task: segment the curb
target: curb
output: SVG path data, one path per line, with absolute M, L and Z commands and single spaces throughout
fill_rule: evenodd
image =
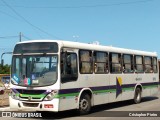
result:
M 10 111 L 10 107 L 0 107 L 0 111 Z

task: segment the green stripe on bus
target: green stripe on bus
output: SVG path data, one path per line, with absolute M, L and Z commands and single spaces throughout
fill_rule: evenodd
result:
M 94 94 L 101 93 L 111 92 L 109 91 L 111 90 L 96 90 L 98 91 L 93 91 Z
M 116 89 L 113 89 L 109 90 L 101 90 L 93 91 L 94 94 L 103 93 L 115 93 L 116 91 Z M 134 88 L 132 87 L 130 88 L 122 88 L 123 91 L 134 91 Z
M 132 87 L 130 88 L 122 88 L 123 91 L 134 91 L 134 88 Z
M 53 97 L 56 98 L 60 98 L 65 97 L 69 97 L 74 96 L 72 97 L 77 96 L 80 94 L 78 93 L 70 93 L 68 94 L 58 94 Z
M 70 97 L 74 97 L 79 95 L 79 93 L 68 93 L 66 94 L 57 94 L 53 97 L 55 98 L 59 98 L 66 97 L 66 98 Z M 31 96 L 29 97 L 41 98 L 46 96 L 46 94 L 35 95 L 31 94 L 17 94 L 19 93 L 15 94 L 17 96 L 24 97 L 28 97 Z M 93 94 L 104 93 L 115 93 L 116 91 L 116 89 L 111 89 L 107 90 L 97 90 L 93 91 Z M 147 86 L 143 86 L 144 89 L 155 88 L 159 86 L 157 85 L 149 85 Z M 134 87 L 129 87 L 131 88 L 122 88 L 122 91 L 134 91 Z
M 159 86 L 157 85 L 151 85 L 147 86 L 143 86 L 143 88 L 155 88 Z
M 112 89 L 108 90 L 97 90 L 93 91 L 93 94 L 104 93 L 115 93 L 116 91 L 116 89 Z M 54 97 L 55 98 L 69 97 L 71 96 L 75 97 L 73 96 L 77 96 L 80 94 L 78 93 L 70 93 L 68 94 L 59 94 Z M 135 88 L 133 87 L 129 87 L 131 88 L 122 88 L 123 91 L 134 91 Z M 143 86 L 143 88 L 154 88 L 159 86 L 157 85 L 152 85 L 148 86 Z
M 20 97 L 27 97 L 31 96 L 29 97 L 41 98 L 46 96 L 46 94 L 35 95 L 31 94 L 19 94 Z

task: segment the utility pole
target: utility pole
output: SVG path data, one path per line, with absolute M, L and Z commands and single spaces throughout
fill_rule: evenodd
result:
M 1 64 L 3 67 L 4 62 L 3 58 L 2 60 L 4 54 L 12 54 L 12 52 L 5 52 L 1 54 Z
M 20 31 L 19 38 L 19 42 L 21 42 L 22 38 L 22 33 Z

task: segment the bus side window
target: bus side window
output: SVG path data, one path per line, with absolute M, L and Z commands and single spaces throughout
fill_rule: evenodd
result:
M 79 67 L 81 75 L 82 74 L 92 74 L 93 72 L 92 62 L 93 60 L 92 55 L 92 51 L 88 50 L 80 50 L 79 53 L 79 59 L 80 63 Z
M 124 54 L 123 57 L 123 72 L 126 73 L 133 73 L 134 72 L 133 67 L 133 56 L 128 54 Z
M 61 77 L 63 82 L 74 81 L 72 80 L 77 80 L 78 76 L 77 60 L 77 56 L 76 53 L 70 53 L 64 52 L 66 53 L 61 53 Z
M 143 56 L 136 55 L 135 58 L 135 68 L 137 73 L 143 73 L 144 71 L 143 58 Z
M 108 73 L 108 53 L 104 52 L 95 51 L 94 54 L 94 72 L 97 74 L 104 74 Z
M 122 69 L 121 60 L 121 54 L 117 53 L 110 53 L 110 72 L 113 73 L 122 73 Z
M 145 56 L 144 59 L 144 64 L 145 72 L 148 73 L 152 73 L 153 72 L 152 63 L 152 57 Z
M 155 57 L 153 57 L 152 64 L 153 68 L 153 72 L 156 73 L 158 72 L 157 67 L 157 58 Z

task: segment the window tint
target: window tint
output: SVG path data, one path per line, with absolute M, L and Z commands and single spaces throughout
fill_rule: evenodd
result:
M 110 56 L 110 72 L 113 73 L 121 73 L 122 72 L 121 65 L 121 54 L 113 53 L 111 53 Z
M 140 73 L 144 72 L 143 63 L 143 57 L 141 56 L 135 56 L 135 66 L 136 72 Z
M 134 72 L 133 67 L 133 56 L 131 55 L 123 55 L 123 72 L 126 73 L 130 73 Z
M 61 67 L 62 81 L 65 82 L 75 80 L 77 80 L 78 76 L 77 60 L 77 56 L 76 53 L 67 53 L 63 52 L 62 54 L 61 52 Z
M 80 50 L 79 53 L 79 59 L 80 63 L 79 68 L 80 66 L 79 70 L 80 68 L 80 73 L 83 74 L 91 74 L 93 72 L 92 68 L 93 70 L 92 63 L 92 51 L 86 50 Z
M 156 73 L 157 73 L 157 58 L 154 57 L 153 60 L 153 72 Z
M 145 72 L 148 73 L 152 73 L 153 72 L 152 65 L 152 57 L 146 57 L 148 56 L 144 57 L 144 64 Z
M 23 58 L 22 61 L 22 75 L 25 75 L 26 73 L 26 65 L 27 63 L 26 58 Z
M 12 74 L 11 76 L 16 78 L 17 81 L 12 81 L 13 84 L 17 84 L 21 86 L 45 86 L 54 84 L 57 80 L 57 72 L 58 59 L 57 55 L 23 55 L 25 56 L 14 55 L 13 58 Z M 33 81 L 28 83 L 27 83 L 25 78 L 29 78 Z M 56 61 L 53 61 L 53 59 L 56 59 Z
M 16 58 L 15 62 L 16 60 L 16 67 L 15 72 L 19 77 L 20 75 L 20 66 L 19 68 L 20 64 L 20 58 Z
M 101 74 L 106 73 L 108 73 L 108 54 L 104 52 L 94 52 L 94 60 L 95 58 L 94 65 L 94 72 L 97 73 Z
M 58 44 L 55 42 L 33 42 L 31 43 L 26 43 L 18 44 L 16 45 L 13 53 L 16 54 L 31 53 L 57 53 L 58 51 Z

